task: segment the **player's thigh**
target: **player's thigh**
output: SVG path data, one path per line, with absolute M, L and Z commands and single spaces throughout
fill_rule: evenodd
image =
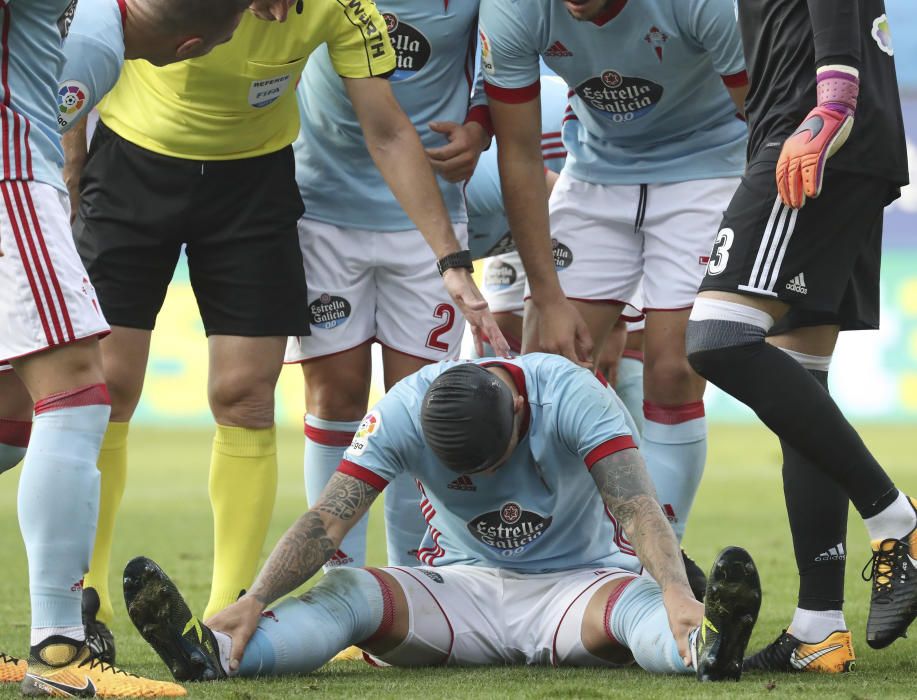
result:
M 67 197 L 62 192 L 44 183 L 5 180 L 0 185 L 0 236 L 4 246 L 4 255 L 0 260 L 0 286 L 4 291 L 0 304 L 0 359 L 11 363 L 33 398 L 90 384 L 103 382 L 97 339 L 108 332 L 108 326 L 100 311 L 97 299 L 75 248 L 70 228 Z
M 192 219 L 190 194 L 200 172 L 200 164 L 158 155 L 129 143 L 100 123 L 94 135 L 81 180 L 81 203 L 73 228 L 73 238 L 106 318 L 114 326 L 152 330 L 162 305 Z
M 563 291 L 568 298 L 591 303 L 628 303 L 631 299 L 641 278 L 643 240 L 637 229 L 640 206 L 640 186 L 623 186 L 601 185 L 583 182 L 562 173 L 554 188 L 549 202 L 550 224 L 555 264 Z
M 254 337 L 309 335 L 309 325 L 306 305 L 306 281 L 297 226 L 303 207 L 295 179 L 295 167 L 291 148 L 286 148 L 271 154 L 231 161 L 208 162 L 201 166 L 200 180 L 191 197 L 194 211 L 187 247 L 190 279 L 207 335 Z
M 374 654 L 370 660 L 394 666 L 465 665 L 488 665 L 509 663 L 499 622 L 499 603 L 501 591 L 501 579 L 493 570 L 464 566 L 434 567 L 388 567 L 379 569 L 393 578 L 403 591 L 408 611 L 408 630 L 401 645 L 384 653 Z
M 707 272 L 700 289 L 705 293 L 725 292 L 757 296 L 771 305 L 766 310 L 778 320 L 786 305 L 809 312 L 836 314 L 840 311 L 863 256 L 875 249 L 880 236 L 875 230 L 890 189 L 888 182 L 855 174 L 827 170 L 822 196 L 808 201 L 801 210 L 788 209 L 776 195 L 773 161 L 762 158 L 750 163 L 742 180 L 725 213 L 712 250 Z M 878 264 L 869 271 L 870 283 L 877 284 Z
M 707 266 L 711 248 L 723 213 L 739 183 L 739 178 L 717 178 L 674 183 L 648 185 L 646 197 L 646 214 L 641 227 L 645 235 L 643 278 L 643 306 L 646 311 L 665 311 L 690 309 Z
M 28 422 L 32 420 L 33 410 L 33 401 L 27 389 L 10 364 L 0 365 L 0 421 L 5 420 Z
M 386 391 L 390 390 L 398 381 L 418 371 L 432 362 L 430 360 L 401 352 L 385 345 L 382 350 L 384 385 Z
M 437 361 L 458 358 L 464 326 L 463 318 L 445 288 L 429 249 L 419 231 L 413 230 L 380 234 L 385 237 L 385 248 L 380 250 L 374 272 L 377 298 L 376 317 L 376 337 L 379 342 L 391 349 L 429 361 Z M 456 235 L 463 246 L 467 236 L 465 224 L 455 224 Z
M 308 413 L 324 420 L 347 421 L 359 421 L 366 412 L 370 392 L 372 367 L 371 344 L 368 340 L 359 346 L 336 353 L 315 357 L 301 362 L 305 388 L 305 400 Z M 293 338 L 290 343 L 297 343 L 299 339 Z M 288 343 L 287 356 L 291 356 Z
M 305 298 L 290 299 L 288 303 L 303 305 L 307 310 L 311 331 L 310 335 L 291 337 L 287 347 L 286 362 L 298 362 L 326 357 L 338 353 L 345 354 L 373 339 L 376 334 L 376 309 L 377 301 L 373 271 L 375 251 L 380 244 L 379 238 L 386 235 L 359 229 L 347 228 L 303 217 L 298 224 L 298 233 L 309 292 Z M 310 375 L 321 371 L 323 364 L 319 363 Z

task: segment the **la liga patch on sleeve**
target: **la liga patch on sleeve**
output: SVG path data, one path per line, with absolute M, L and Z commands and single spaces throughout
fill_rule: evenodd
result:
M 90 92 L 87 86 L 80 81 L 72 80 L 67 80 L 60 83 L 58 94 L 58 120 L 59 128 L 63 130 L 80 118 L 86 109 Z
M 350 446 L 345 453 L 352 455 L 357 456 L 363 455 L 368 446 L 369 440 L 381 430 L 381 416 L 379 412 L 374 410 L 365 416 L 354 436 Z

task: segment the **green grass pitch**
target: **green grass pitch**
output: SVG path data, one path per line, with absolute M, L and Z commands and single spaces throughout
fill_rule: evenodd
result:
M 189 686 L 189 697 L 251 699 L 317 696 L 367 698 L 579 698 L 610 697 L 645 698 L 758 697 L 783 698 L 917 698 L 917 640 L 899 640 L 891 648 L 875 653 L 865 644 L 864 631 L 869 588 L 860 579 L 860 570 L 869 553 L 866 532 L 856 514 L 851 512 L 846 612 L 859 658 L 856 672 L 845 677 L 792 676 L 747 674 L 740 684 L 698 686 L 691 678 L 653 677 L 637 669 L 620 671 L 505 667 L 485 669 L 376 670 L 360 662 L 336 663 L 306 677 Z M 788 622 L 795 603 L 796 574 L 782 502 L 779 446 L 762 428 L 713 426 L 708 464 L 684 545 L 705 569 L 720 547 L 736 543 L 749 549 L 757 562 L 763 579 L 764 603 L 751 648 L 771 641 Z M 152 556 L 172 575 L 197 610 L 205 604 L 209 587 L 211 555 L 211 517 L 207 493 L 210 432 L 135 428 L 130 437 L 130 473 L 115 540 L 112 580 L 116 585 L 121 567 L 135 554 Z M 0 637 L 0 649 L 20 656 L 26 651 L 29 621 L 25 557 L 14 510 L 19 469 L 0 477 Z M 288 428 L 279 434 L 281 473 L 277 505 L 264 554 L 305 506 L 301 470 L 302 433 Z M 914 457 L 915 435 L 912 427 L 867 427 L 862 435 L 903 489 L 917 493 L 917 464 Z M 164 679 L 169 676 L 165 668 L 130 625 L 119 597 L 115 602 L 119 616 L 115 624 L 119 664 L 132 671 Z M 370 564 L 385 563 L 380 502 L 374 509 L 370 537 Z M 19 697 L 18 687 L 0 687 L 0 699 Z

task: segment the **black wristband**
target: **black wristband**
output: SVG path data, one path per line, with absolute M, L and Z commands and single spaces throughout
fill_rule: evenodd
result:
M 472 272 L 474 271 L 472 259 L 470 250 L 463 250 L 458 252 L 449 254 L 437 261 L 437 268 L 440 275 L 442 276 L 446 270 L 456 268 L 465 268 Z

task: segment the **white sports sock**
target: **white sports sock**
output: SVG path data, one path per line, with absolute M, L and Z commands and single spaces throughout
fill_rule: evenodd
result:
M 917 513 L 907 497 L 903 492 L 899 492 L 897 499 L 878 514 L 864 520 L 871 540 L 902 539 L 908 535 L 917 525 Z
M 815 611 L 796 608 L 790 627 L 788 632 L 802 641 L 808 643 L 816 643 L 825 640 L 832 632 L 846 630 L 847 628 L 842 610 Z
M 230 673 L 230 664 L 232 639 L 228 634 L 211 629 L 218 644 L 219 661 L 223 671 L 229 675 Z
M 83 626 L 66 626 L 64 627 L 44 627 L 31 629 L 30 644 L 32 647 L 39 645 L 51 636 L 62 636 L 80 643 L 85 639 L 85 632 Z

